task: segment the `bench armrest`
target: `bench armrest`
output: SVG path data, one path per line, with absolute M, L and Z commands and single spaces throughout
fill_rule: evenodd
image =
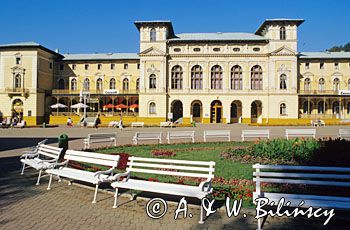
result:
M 206 192 L 211 193 L 213 189 L 212 186 L 211 179 L 209 179 L 206 181 L 201 182 L 199 186 L 203 192 Z
M 100 175 L 104 174 L 105 175 L 111 174 L 113 172 L 114 168 L 110 168 L 110 169 L 103 171 L 99 171 L 94 174 L 94 177 L 96 177 L 100 180 L 101 180 L 100 177 Z M 104 180 L 103 178 L 102 181 Z
M 22 153 L 24 154 L 19 157 L 21 158 L 25 158 L 25 159 L 29 158 L 33 158 L 39 155 L 40 154 L 35 151 L 25 151 Z
M 57 159 L 53 159 L 49 160 L 40 160 L 39 163 L 46 162 L 50 163 L 54 163 L 57 162 Z
M 112 177 L 112 180 L 117 181 L 119 181 L 121 177 L 126 177 L 126 182 L 130 177 L 130 172 L 128 171 L 129 172 L 119 173 L 117 174 Z
M 56 168 L 58 166 L 64 166 L 68 164 L 68 160 L 64 161 L 60 163 L 54 163 L 48 167 L 51 169 Z

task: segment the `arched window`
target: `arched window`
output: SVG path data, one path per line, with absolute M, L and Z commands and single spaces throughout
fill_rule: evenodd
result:
M 96 82 L 96 89 L 97 91 L 101 91 L 103 88 L 103 83 L 101 78 L 98 78 Z
M 58 89 L 64 89 L 65 87 L 65 83 L 64 79 L 59 79 L 58 84 Z
M 136 81 L 136 91 L 139 91 L 140 87 L 140 79 L 139 77 Z
M 340 82 L 339 78 L 335 78 L 333 81 L 333 90 L 335 91 L 339 90 Z
M 83 88 L 85 91 L 89 91 L 90 89 L 90 80 L 87 78 L 86 77 L 83 84 Z
M 286 115 L 287 113 L 286 108 L 286 104 L 285 103 L 281 103 L 280 106 L 280 115 Z
M 152 89 L 156 89 L 156 75 L 152 74 L 149 76 L 149 88 Z
M 285 90 L 287 89 L 287 76 L 284 74 L 283 73 L 280 77 L 280 89 Z
M 109 89 L 114 90 L 116 89 L 116 81 L 113 77 L 112 79 L 110 79 L 109 85 Z
M 77 81 L 74 77 L 71 81 L 71 89 L 72 91 L 76 91 L 77 89 Z
M 129 79 L 128 78 L 124 78 L 123 81 L 123 90 L 129 90 Z
M 347 114 L 350 114 L 350 102 L 348 102 L 347 105 Z
M 171 71 L 171 89 L 182 89 L 183 75 L 182 67 L 178 65 L 177 65 L 173 67 Z
M 263 86 L 263 83 L 262 70 L 261 66 L 257 65 L 256 65 L 251 68 L 251 89 L 254 90 L 262 90 Z
M 304 90 L 306 91 L 310 91 L 311 89 L 311 82 L 310 78 L 306 78 L 304 81 Z
M 155 28 L 152 28 L 150 31 L 150 41 L 156 41 L 156 32 Z
M 17 88 L 21 88 L 22 87 L 22 83 L 21 76 L 22 75 L 18 74 L 15 76 L 14 83 L 14 87 Z
M 216 65 L 211 68 L 211 89 L 222 89 L 223 73 L 221 66 L 217 65 Z
M 325 105 L 324 101 L 320 101 L 319 103 L 318 101 L 318 114 L 324 114 L 325 110 Z
M 191 72 L 191 89 L 202 89 L 203 74 L 202 67 L 198 65 L 196 65 L 192 67 Z
M 348 90 L 350 90 L 350 78 L 348 81 Z
M 156 114 L 156 104 L 153 102 L 152 101 L 149 105 L 149 113 L 152 114 Z
M 285 27 L 282 26 L 280 29 L 280 40 L 286 40 L 286 31 Z
M 325 82 L 324 78 L 320 78 L 319 81 L 319 90 L 322 91 L 325 89 Z
M 231 68 L 231 89 L 237 90 L 241 90 L 242 88 L 242 67 L 238 65 L 236 65 Z

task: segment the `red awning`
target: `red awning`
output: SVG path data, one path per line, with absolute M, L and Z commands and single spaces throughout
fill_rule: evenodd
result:
M 128 106 L 124 104 L 119 104 L 115 107 L 119 109 L 124 109 L 128 108 Z
M 109 108 L 107 109 L 112 108 L 116 108 L 116 106 L 112 104 L 106 104 L 108 105 L 104 105 L 103 108 Z
M 132 109 L 139 108 L 139 105 L 137 104 L 133 104 L 128 107 L 130 108 L 134 108 Z

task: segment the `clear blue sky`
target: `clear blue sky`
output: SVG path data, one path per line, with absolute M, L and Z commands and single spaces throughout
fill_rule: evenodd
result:
M 26 1 L 0 0 L 0 44 L 28 41 L 35 41 L 51 49 L 59 48 L 62 53 L 117 52 L 138 52 L 139 46 L 138 32 L 133 23 L 136 20 L 144 20 L 167 19 L 173 22 L 175 33 L 194 32 L 254 32 L 266 18 L 302 18 L 307 21 L 299 27 L 299 51 L 322 51 L 332 46 L 346 43 L 350 41 L 350 1 L 338 0 L 320 0 L 316 1 L 310 0 L 230 0 L 174 0 L 170 1 L 150 0 L 145 1 L 137 0 L 112 1 L 104 0 L 65 0 L 55 1 L 31 0 Z

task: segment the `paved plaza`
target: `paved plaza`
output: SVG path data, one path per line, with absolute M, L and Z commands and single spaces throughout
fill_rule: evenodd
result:
M 69 148 L 82 149 L 82 138 L 93 132 L 109 132 L 116 131 L 118 135 L 118 144 L 131 144 L 131 138 L 136 131 L 159 131 L 159 128 L 147 128 L 135 129 L 127 128 L 123 130 L 104 128 L 99 129 L 75 128 L 69 129 L 62 127 L 42 129 L 43 128 L 14 129 L 0 130 L 0 229 L 256 229 L 258 222 L 254 219 L 255 209 L 244 209 L 238 217 L 228 218 L 223 207 L 217 213 L 210 216 L 203 225 L 198 225 L 199 213 L 198 206 L 189 206 L 189 212 L 193 214 L 193 218 L 183 219 L 181 215 L 177 221 L 173 219 L 177 203 L 170 203 L 168 212 L 163 218 L 156 220 L 149 218 L 146 214 L 145 208 L 148 198 L 158 196 L 153 194 L 141 193 L 136 200 L 130 201 L 127 196 L 121 196 L 118 202 L 120 206 L 116 209 L 112 209 L 113 201 L 113 193 L 99 192 L 97 204 L 92 204 L 93 190 L 75 183 L 69 187 L 66 181 L 59 183 L 55 181 L 50 191 L 46 190 L 48 179 L 44 178 L 39 186 L 35 186 L 37 173 L 33 170 L 29 169 L 25 175 L 21 177 L 19 158 L 20 152 L 28 147 L 33 145 L 43 138 L 48 138 L 50 144 L 57 145 L 57 136 L 62 133 L 67 133 L 71 139 Z M 346 214 L 336 213 L 336 215 L 326 227 L 322 226 L 324 219 L 309 219 L 305 217 L 291 218 L 268 218 L 264 229 L 345 229 L 350 223 Z M 240 140 L 241 129 L 270 129 L 273 138 L 283 136 L 285 127 L 251 127 L 243 125 L 204 125 L 194 128 L 175 128 L 171 130 L 196 130 L 196 141 L 202 141 L 203 129 L 230 129 L 234 140 Z M 317 137 L 336 137 L 340 126 L 317 127 Z M 163 197 L 167 200 L 178 201 L 176 197 Z M 161 129 L 164 133 L 171 129 Z M 244 213 L 248 214 L 246 218 L 242 217 Z

